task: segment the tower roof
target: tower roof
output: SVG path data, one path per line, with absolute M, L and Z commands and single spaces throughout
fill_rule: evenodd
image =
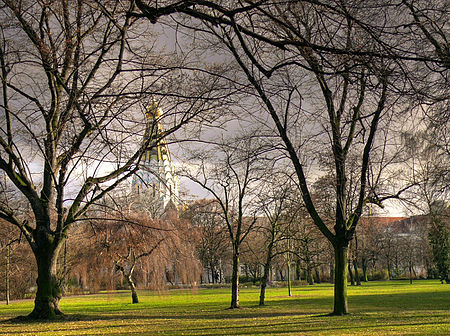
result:
M 156 119 L 162 116 L 163 112 L 155 98 L 152 98 L 152 101 L 148 106 L 146 110 L 146 115 L 147 119 Z

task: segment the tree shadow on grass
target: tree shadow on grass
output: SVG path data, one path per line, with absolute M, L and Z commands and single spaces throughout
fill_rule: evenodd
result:
M 281 297 L 269 298 L 266 305 L 260 306 L 253 302 L 238 309 L 228 309 L 228 307 L 218 307 L 219 303 L 209 303 L 202 306 L 207 311 L 201 311 L 198 306 L 187 304 L 174 307 L 163 307 L 163 312 L 155 313 L 151 305 L 131 305 L 121 309 L 107 309 L 99 312 L 69 313 L 55 319 L 46 321 L 40 320 L 31 320 L 26 317 L 15 317 L 1 322 L 13 324 L 36 323 L 55 323 L 75 321 L 125 320 L 154 319 L 166 320 L 171 319 L 198 320 L 220 320 L 289 317 L 308 315 L 313 318 L 334 318 L 328 312 L 332 309 L 332 297 L 318 298 L 309 298 L 305 296 L 299 296 L 288 300 Z M 450 291 L 441 291 L 436 293 L 423 292 L 358 295 L 349 297 L 349 305 L 352 313 L 346 316 L 358 315 L 358 312 L 367 313 L 384 311 L 388 312 L 405 311 L 424 311 L 425 317 L 428 310 L 450 310 Z M 182 309 L 187 313 L 179 313 L 178 309 Z M 79 307 L 78 311 L 82 311 L 84 307 Z M 419 315 L 414 314 L 414 318 L 419 318 Z M 137 313 L 132 311 L 138 309 Z
M 376 318 L 373 320 L 369 319 L 360 324 L 349 323 L 333 325 L 328 324 L 329 319 L 324 318 L 319 321 L 315 320 L 301 320 L 277 321 L 256 325 L 251 322 L 240 325 L 225 322 L 220 325 L 190 326 L 177 325 L 172 331 L 175 332 L 183 332 L 195 335 L 252 335 L 257 334 L 261 335 L 265 334 L 270 335 L 276 334 L 278 335 L 296 332 L 300 333 L 315 332 L 319 331 L 332 333 L 341 330 L 358 330 L 356 329 L 369 330 L 375 328 L 382 328 L 386 326 L 379 323 Z M 141 316 L 137 317 L 129 316 L 116 316 L 109 319 L 120 319 L 122 323 L 116 323 L 112 326 L 108 324 L 108 335 L 139 334 L 149 334 L 145 329 L 152 323 L 152 319 L 148 322 L 143 322 L 123 323 L 125 319 L 141 318 Z M 58 333 L 75 330 L 86 336 L 95 334 L 88 331 L 96 328 L 92 325 L 86 326 L 66 327 L 55 329 Z M 404 321 L 403 322 L 389 323 L 386 327 L 393 328 L 407 326 L 423 326 L 422 322 Z M 94 321 L 105 320 L 104 317 L 97 319 L 91 316 L 87 317 L 82 315 L 74 315 L 73 318 L 79 316 L 75 321 Z M 134 328 L 128 332 L 115 333 L 111 328 L 130 328 Z M 176 316 L 169 317 L 165 316 L 150 316 L 147 318 L 167 318 L 176 319 Z M 430 322 L 425 323 L 430 326 L 443 324 L 440 321 Z M 15 334 L 15 332 L 2 332 L 2 334 Z M 427 315 L 415 317 L 425 317 Z M 179 317 L 186 318 L 184 315 Z M 321 316 L 312 316 L 316 318 Z M 138 328 L 143 331 L 137 331 Z
M 67 314 L 62 317 L 49 320 L 37 320 L 29 319 L 25 316 L 20 316 L 6 320 L 3 320 L 4 323 L 16 324 L 51 323 L 55 323 L 76 321 L 80 321 L 125 320 L 137 320 L 141 319 L 158 320 L 217 320 L 240 319 L 267 318 L 272 318 L 294 316 L 306 316 L 311 314 L 296 311 L 288 312 L 263 312 L 256 310 L 253 311 L 251 307 L 247 307 L 238 309 L 232 311 L 241 313 L 239 314 L 227 314 L 228 308 L 214 313 L 208 313 L 172 314 L 156 314 L 148 313 L 130 314 L 126 312 L 121 313 L 105 314 L 100 315 L 90 314 Z

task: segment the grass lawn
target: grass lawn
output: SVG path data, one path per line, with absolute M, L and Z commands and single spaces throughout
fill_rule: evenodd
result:
M 436 281 L 416 281 L 411 285 L 405 281 L 363 283 L 362 287 L 349 287 L 349 299 L 350 315 L 342 317 L 323 316 L 332 310 L 333 287 L 329 284 L 295 287 L 292 292 L 293 296 L 287 297 L 287 288 L 268 288 L 266 306 L 258 308 L 259 288 L 241 288 L 240 301 L 242 309 L 232 310 L 227 309 L 230 299 L 230 289 L 172 290 L 164 294 L 145 291 L 139 292 L 141 303 L 132 305 L 129 292 L 119 292 L 63 298 L 60 306 L 69 317 L 68 321 L 21 323 L 5 321 L 19 315 L 25 315 L 32 310 L 33 301 L 12 302 L 9 306 L 0 304 L 0 335 L 203 335 L 402 335 L 450 335 L 450 285 L 443 285 Z

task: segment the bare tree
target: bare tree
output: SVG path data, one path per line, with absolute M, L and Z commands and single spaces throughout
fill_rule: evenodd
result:
M 227 235 L 228 235 L 226 227 L 221 215 L 221 210 L 219 204 L 215 201 L 203 199 L 195 202 L 189 205 L 187 210 L 183 213 L 183 217 L 190 221 L 193 227 L 193 230 L 198 237 L 196 244 L 197 254 L 203 265 L 203 269 L 207 272 L 207 282 L 215 283 L 221 281 L 224 273 L 223 266 L 227 261 L 231 259 L 231 255 Z
M 299 187 L 306 207 L 316 226 L 335 248 L 335 296 L 333 314 L 340 315 L 347 313 L 347 251 L 365 206 L 369 201 L 380 205 L 383 200 L 399 196 L 398 191 L 380 196 L 379 173 L 374 173 L 370 168 L 374 157 L 381 172 L 389 161 L 384 154 L 389 146 L 383 145 L 384 140 L 389 139 L 380 129 L 389 130 L 394 124 L 396 107 L 403 104 L 394 98 L 397 93 L 405 94 L 410 84 L 404 74 L 416 65 L 422 68 L 427 61 L 439 72 L 447 73 L 445 54 L 439 52 L 446 43 L 446 30 L 437 31 L 440 41 L 444 43 L 431 54 L 422 54 L 415 51 L 411 30 L 400 31 L 412 23 L 415 32 L 425 31 L 416 27 L 421 23 L 387 2 L 377 2 L 377 6 L 366 6 L 361 3 L 333 1 L 277 2 L 273 1 L 216 3 L 208 1 L 166 2 L 157 6 L 138 0 L 139 12 L 132 15 L 149 18 L 154 23 L 159 17 L 181 12 L 184 16 L 173 16 L 174 20 L 194 30 L 197 38 L 203 33 L 213 37 L 232 55 L 242 74 L 241 81 L 254 87 L 246 92 L 260 104 L 253 113 L 259 120 L 263 109 L 270 116 L 274 129 L 296 171 Z M 331 157 L 336 202 L 333 228 L 320 215 L 310 192 L 311 179 L 304 166 L 317 164 L 319 156 Z M 300 143 L 313 139 L 315 150 L 309 152 Z M 445 8 L 444 2 L 437 1 L 435 14 Z M 440 27 L 449 20 L 445 14 L 439 18 Z M 214 51 L 226 53 L 215 44 Z M 432 39 L 428 39 L 428 46 L 434 44 Z M 185 20 L 186 16 L 194 19 Z
M 29 318 L 47 319 L 62 315 L 59 305 L 62 293 L 57 276 L 57 262 L 59 253 L 72 225 L 84 217 L 88 209 L 138 170 L 142 152 L 154 144 L 143 136 L 147 119 L 142 105 L 149 102 L 152 94 L 171 96 L 173 103 L 163 117 L 169 126 L 159 137 L 166 137 L 194 118 L 205 106 L 201 99 L 208 85 L 187 85 L 191 101 L 182 107 L 176 104 L 176 97 L 184 96 L 179 86 L 202 74 L 190 75 L 189 69 L 183 72 L 177 62 L 176 84 L 171 85 L 167 76 L 173 68 L 164 55 L 152 55 L 149 45 L 148 26 L 133 25 L 140 38 L 146 38 L 145 43 L 139 42 L 130 30 L 135 20 L 125 14 L 133 9 L 133 3 L 126 4 L 104 1 L 65 1 L 41 2 L 4 0 L 0 13 L 2 24 L 0 29 L 1 105 L 0 168 L 6 175 L 14 191 L 2 198 L 0 205 L 0 217 L 18 227 L 30 245 L 36 260 L 38 272 L 35 306 Z M 14 204 L 17 194 L 22 194 L 28 204 L 22 209 Z M 32 219 L 27 218 L 25 209 L 30 209 Z
M 259 301 L 259 305 L 265 305 L 266 289 L 267 287 L 273 259 L 279 255 L 290 252 L 289 247 L 284 246 L 285 241 L 292 238 L 293 233 L 289 229 L 292 223 L 296 218 L 299 210 L 294 208 L 292 203 L 296 204 L 296 201 L 292 201 L 293 198 L 291 194 L 295 194 L 293 187 L 289 180 L 291 179 L 285 175 L 272 172 L 270 177 L 266 177 L 264 191 L 259 196 L 260 205 L 264 220 L 260 228 L 266 236 L 265 251 L 265 259 L 263 265 L 264 270 L 261 279 L 261 284 Z
M 321 236 L 316 227 L 314 227 L 309 218 L 304 218 L 308 215 L 303 210 L 297 221 L 300 224 L 294 237 L 294 250 L 296 255 L 300 262 L 300 268 L 304 270 L 307 282 L 310 286 L 314 284 L 314 280 L 313 271 L 318 269 L 324 262 L 322 257 L 323 251 L 326 246 L 326 242 L 324 242 L 323 236 Z M 316 276 L 316 281 L 320 281 L 320 278 Z
M 239 308 L 239 279 L 241 246 L 257 222 L 257 209 L 255 200 L 257 184 L 261 181 L 261 177 L 264 171 L 258 161 L 257 151 L 251 137 L 244 137 L 214 147 L 208 152 L 204 152 L 196 157 L 198 164 L 196 171 L 189 172 L 187 176 L 193 181 L 209 192 L 217 202 L 221 211 L 220 215 L 225 224 L 232 250 L 232 277 L 231 309 Z

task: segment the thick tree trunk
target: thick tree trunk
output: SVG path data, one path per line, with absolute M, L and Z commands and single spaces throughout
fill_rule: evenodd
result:
M 62 296 L 60 285 L 56 275 L 56 261 L 59 249 L 54 247 L 48 240 L 43 244 L 41 239 L 34 251 L 37 264 L 38 276 L 36 283 L 37 283 L 37 291 L 35 299 L 35 305 L 33 310 L 28 317 L 32 319 L 53 319 L 59 316 L 63 315 L 59 307 L 59 302 Z
M 338 242 L 334 245 L 335 255 L 335 275 L 334 280 L 335 284 L 334 289 L 334 309 L 332 315 L 344 315 L 348 313 L 347 290 L 347 278 L 348 256 L 348 242 Z
M 334 265 L 331 261 L 329 265 L 330 269 L 330 282 L 333 283 L 334 283 L 335 274 L 335 270 Z
M 232 288 L 231 303 L 230 308 L 232 309 L 241 307 L 239 305 L 239 252 L 235 251 L 234 250 L 233 256 L 232 277 Z

